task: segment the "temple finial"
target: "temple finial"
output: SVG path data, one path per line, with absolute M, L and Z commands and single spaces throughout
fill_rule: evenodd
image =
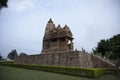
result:
M 58 24 L 57 29 L 60 30 L 62 29 L 60 24 Z
M 53 23 L 52 19 L 50 18 L 51 19 L 47 22 L 49 23 Z
M 59 23 L 58 26 L 59 27 L 61 27 Z
M 65 26 L 66 27 L 68 27 L 66 23 Z

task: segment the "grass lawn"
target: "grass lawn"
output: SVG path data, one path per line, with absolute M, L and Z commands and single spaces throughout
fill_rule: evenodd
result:
M 32 70 L 24 69 L 20 68 L 8 67 L 4 66 L 0 66 L 0 80 L 119 80 L 116 76 L 112 75 L 108 75 L 95 79 L 88 78 L 80 77 L 73 76 L 60 74 L 47 72 Z

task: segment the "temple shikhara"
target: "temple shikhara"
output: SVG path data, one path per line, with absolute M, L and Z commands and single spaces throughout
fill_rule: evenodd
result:
M 62 28 L 60 25 L 60 24 L 56 27 L 52 20 L 53 19 L 50 19 L 47 24 L 46 27 L 45 33 L 43 39 L 43 47 L 42 52 L 43 54 L 57 51 L 62 52 L 66 52 L 73 51 L 73 41 L 72 43 L 73 39 L 73 35 L 71 31 L 67 25 L 66 25 Z
M 15 60 L 16 63 L 25 64 L 38 64 L 45 65 L 62 66 L 72 66 L 76 67 L 91 68 L 111 68 L 115 67 L 115 65 L 108 61 L 96 55 L 81 51 L 74 51 L 73 36 L 72 31 L 71 33 L 70 26 L 69 28 L 66 24 L 64 27 L 59 26 L 61 25 L 59 23 L 57 27 L 52 20 L 51 18 L 47 23 L 46 26 L 45 32 L 43 38 L 42 49 L 40 53 L 41 54 L 37 54 L 22 56 L 17 56 Z

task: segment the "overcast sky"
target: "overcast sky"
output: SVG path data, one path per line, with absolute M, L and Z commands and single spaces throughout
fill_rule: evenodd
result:
M 5 57 L 6 57 L 9 52 L 13 49 L 15 49 L 19 52 L 17 53 L 24 52 L 28 54 L 40 54 L 42 47 L 42 39 L 44 35 L 44 31 L 48 20 L 52 17 L 52 19 L 56 25 L 61 24 L 62 28 L 66 23 L 69 26 L 73 34 L 74 40 L 74 48 L 80 50 L 81 50 L 81 46 L 89 52 L 91 52 L 92 48 L 96 47 L 98 42 L 102 39 L 106 39 L 112 37 L 113 35 L 120 34 L 120 0 L 8 0 L 8 8 L 5 8 L 1 10 L 0 15 L 0 52 L 4 58 Z

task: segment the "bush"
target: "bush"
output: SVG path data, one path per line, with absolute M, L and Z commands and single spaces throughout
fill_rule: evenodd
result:
M 105 75 L 106 73 L 105 69 L 100 68 L 96 68 L 95 70 L 94 68 L 94 76 L 95 78 L 98 77 Z
M 111 69 L 99 68 L 86 68 L 72 67 L 58 66 L 52 66 L 44 65 L 30 64 L 13 64 L 5 63 L 1 65 L 10 66 L 21 68 L 30 69 L 44 71 L 52 72 L 65 74 L 77 76 L 81 76 L 85 77 L 96 78 L 102 76 L 111 72 L 114 73 L 116 73 L 116 70 Z
M 15 62 L 13 61 L 0 61 L 0 64 L 13 64 Z
M 106 73 L 109 74 L 116 74 L 120 73 L 120 69 L 114 68 L 115 69 L 109 68 L 107 70 L 106 68 Z

